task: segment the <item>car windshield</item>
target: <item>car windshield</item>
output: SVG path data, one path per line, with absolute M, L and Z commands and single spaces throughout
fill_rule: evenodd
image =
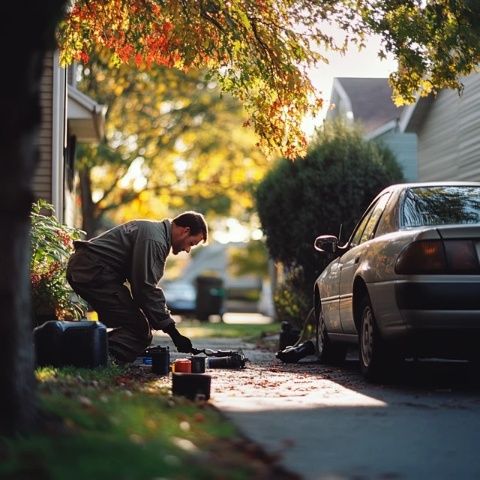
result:
M 458 224 L 476 224 L 480 223 L 480 187 L 472 186 L 431 186 L 427 187 L 414 187 L 407 189 L 405 197 L 402 212 L 402 223 L 404 227 L 411 227 L 435 225 Z

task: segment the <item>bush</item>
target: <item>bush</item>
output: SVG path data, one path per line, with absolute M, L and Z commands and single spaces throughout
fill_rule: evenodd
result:
M 290 268 L 297 266 L 303 268 L 304 280 L 303 288 L 310 294 L 315 280 L 326 265 L 325 260 L 313 248 L 314 239 L 321 234 L 338 235 L 340 228 L 343 224 L 343 240 L 347 239 L 365 208 L 384 187 L 403 180 L 400 168 L 389 150 L 373 142 L 363 140 L 359 131 L 337 122 L 325 125 L 305 158 L 292 161 L 281 159 L 259 185 L 256 192 L 257 208 L 271 258 Z
M 81 231 L 77 229 L 61 224 L 55 216 L 53 206 L 43 200 L 33 203 L 31 214 L 31 244 L 32 252 L 30 268 L 32 303 L 36 325 L 43 320 L 56 318 L 64 320 L 76 320 L 85 316 L 86 309 L 83 301 L 73 298 L 74 294 L 66 279 L 65 274 L 68 259 L 73 251 L 73 240 L 80 238 Z
M 307 316 L 311 307 L 311 294 L 305 290 L 305 282 L 302 268 L 296 267 L 287 272 L 285 279 L 276 289 L 273 299 L 275 307 L 276 316 L 276 320 L 280 322 L 286 321 L 291 325 L 301 330 L 303 325 L 304 320 Z

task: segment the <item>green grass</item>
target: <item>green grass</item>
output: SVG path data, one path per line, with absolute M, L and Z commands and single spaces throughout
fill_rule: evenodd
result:
M 0 438 L 0 479 L 71 480 L 99 479 L 106 480 L 133 480 L 162 478 L 175 479 L 237 479 L 262 478 L 265 463 L 251 458 L 251 454 L 242 449 L 243 441 L 231 424 L 227 423 L 221 415 L 207 404 L 196 404 L 180 397 L 170 397 L 168 380 L 160 381 L 145 369 L 113 367 L 95 370 L 42 368 L 38 370 L 39 394 L 44 420 L 42 430 L 32 435 L 13 439 Z
M 237 338 L 248 341 L 260 340 L 264 336 L 280 332 L 280 327 L 278 323 L 262 324 L 236 324 L 201 322 L 194 320 L 183 320 L 178 326 L 182 333 L 192 339 L 205 338 Z
M 38 392 L 43 421 L 41 430 L 28 436 L 10 439 L 0 437 L 0 478 L 10 480 L 95 480 L 192 479 L 199 480 L 269 478 L 290 478 L 276 468 L 273 460 L 242 438 L 233 426 L 208 404 L 198 404 L 179 397 L 171 397 L 169 379 L 156 377 L 148 369 L 135 367 L 111 367 L 103 369 L 43 368 L 37 370 Z M 254 342 L 279 331 L 279 324 L 240 324 L 212 323 L 184 320 L 179 325 L 182 333 L 193 339 L 204 338 L 237 338 Z

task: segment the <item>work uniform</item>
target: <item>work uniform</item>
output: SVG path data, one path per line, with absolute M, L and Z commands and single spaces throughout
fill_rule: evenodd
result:
M 164 272 L 166 259 L 171 249 L 171 237 L 172 225 L 169 220 L 157 221 L 135 220 L 113 228 L 102 234 L 87 241 L 74 241 L 75 251 L 68 262 L 67 279 L 74 291 L 87 301 L 98 313 L 100 322 L 113 329 L 109 333 L 109 350 L 114 357 L 130 363 L 151 343 L 152 337 L 151 329 L 164 329 L 174 322 L 166 305 L 164 294 L 158 284 Z

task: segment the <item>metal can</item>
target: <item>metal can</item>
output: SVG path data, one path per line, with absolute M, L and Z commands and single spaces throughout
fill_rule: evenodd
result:
M 152 372 L 156 374 L 163 375 L 168 375 L 170 368 L 170 358 L 169 347 L 167 346 L 165 347 L 158 347 L 151 351 L 152 367 Z
M 205 372 L 206 358 L 201 356 L 197 357 L 198 356 L 195 356 L 191 357 L 191 372 L 194 373 L 203 373 Z

